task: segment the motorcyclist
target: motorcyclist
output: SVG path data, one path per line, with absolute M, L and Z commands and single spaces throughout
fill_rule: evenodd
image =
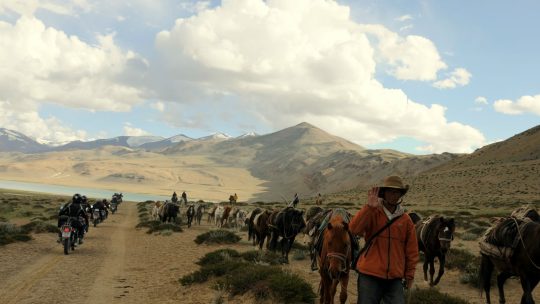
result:
M 65 223 L 71 220 L 71 225 L 76 228 L 78 233 L 79 243 L 82 244 L 85 230 L 87 230 L 88 225 L 89 221 L 88 217 L 81 204 L 83 199 L 81 195 L 77 193 L 72 197 L 72 201 L 61 208 L 59 212 L 58 225 L 59 228 Z M 80 216 L 84 219 L 84 224 L 79 220 Z M 59 238 L 61 241 L 61 235 L 59 232 Z
M 93 208 L 99 210 L 100 220 L 103 221 L 105 220 L 101 211 L 105 211 L 105 213 L 108 217 L 108 212 L 107 207 L 108 209 L 108 204 L 106 199 L 101 199 L 103 200 L 98 200 L 94 203 Z

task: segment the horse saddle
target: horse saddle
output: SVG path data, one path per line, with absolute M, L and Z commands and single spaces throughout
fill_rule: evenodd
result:
M 521 218 L 509 217 L 507 218 L 501 218 L 495 222 L 494 226 L 488 229 L 479 243 L 481 253 L 496 258 L 509 261 L 520 241 L 520 236 L 528 223 L 533 221 L 529 218 Z

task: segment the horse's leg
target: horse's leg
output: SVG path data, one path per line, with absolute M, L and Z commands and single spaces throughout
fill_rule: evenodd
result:
M 508 272 L 501 272 L 497 277 L 497 285 L 499 293 L 499 303 L 502 304 L 506 303 L 505 299 L 504 288 L 504 284 L 507 279 L 511 276 Z
M 428 256 L 426 253 L 424 256 L 423 273 L 424 271 L 424 281 L 428 281 L 427 273 L 428 269 L 428 262 L 429 264 Z
M 347 293 L 349 277 L 349 273 L 346 273 L 345 275 L 344 273 L 340 280 L 341 285 L 340 296 L 340 303 L 342 304 L 346 303 L 347 298 L 348 294 Z
M 434 286 L 434 282 L 433 279 L 435 271 L 435 268 L 434 263 L 435 257 L 431 257 L 429 262 L 430 270 L 429 268 L 430 280 L 430 286 Z
M 532 291 L 530 277 L 525 274 L 522 273 L 520 276 L 521 285 L 522 285 L 523 293 L 520 304 L 534 304 L 534 301 L 532 297 Z
M 339 282 L 339 280 L 331 280 L 329 295 L 329 303 L 333 304 L 334 302 L 335 295 L 337 290 L 337 286 Z
M 444 273 L 445 263 L 445 255 L 443 252 L 439 257 L 439 263 L 440 265 L 438 275 L 435 281 L 434 282 L 434 286 L 438 284 L 441 278 Z
M 491 304 L 490 295 L 491 281 L 491 277 L 494 267 L 493 263 L 490 260 L 488 256 L 482 255 L 482 258 L 480 270 L 480 281 L 483 289 L 486 295 L 486 302 L 487 304 Z

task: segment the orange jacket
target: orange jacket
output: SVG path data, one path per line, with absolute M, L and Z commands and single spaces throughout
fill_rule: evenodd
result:
M 415 227 L 409 216 L 405 213 L 388 228 L 383 231 L 374 239 L 370 248 L 362 254 L 356 265 L 356 269 L 363 274 L 370 275 L 385 279 L 390 279 L 405 278 L 413 281 L 416 265 L 419 259 L 417 237 L 416 239 Z M 367 240 L 387 223 L 388 219 L 382 207 L 371 207 L 366 205 L 355 215 L 349 225 L 350 230 L 353 234 L 363 236 Z

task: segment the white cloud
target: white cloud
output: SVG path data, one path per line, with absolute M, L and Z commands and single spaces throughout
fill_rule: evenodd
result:
M 132 126 L 131 123 L 127 122 L 128 123 L 125 123 L 123 128 L 124 134 L 124 135 L 129 136 L 141 136 L 150 135 L 152 134 L 142 129 L 138 128 Z
M 149 107 L 150 105 L 151 108 L 156 110 L 160 112 L 163 112 L 165 108 L 165 106 L 163 102 L 153 102 L 154 103 L 150 103 Z
M 527 113 L 531 113 L 540 116 L 540 95 L 536 95 L 534 96 L 524 96 L 520 97 L 517 101 L 507 100 L 498 100 L 494 102 L 494 107 L 496 111 L 506 114 L 515 115 Z
M 396 20 L 402 22 L 410 20 L 411 20 L 414 18 L 410 15 L 403 15 L 395 19 Z
M 377 51 L 377 59 L 383 63 L 388 64 L 391 68 L 389 73 L 395 77 L 402 80 L 410 80 L 429 81 L 437 79 L 437 72 L 448 67 L 441 59 L 436 47 L 430 39 L 415 35 L 410 35 L 402 37 L 381 25 L 363 25 L 358 28 L 367 34 L 375 36 L 378 40 L 376 47 Z
M 475 100 L 476 105 L 477 104 L 484 105 L 488 105 L 488 102 L 486 98 L 482 96 L 478 96 Z
M 410 30 L 413 28 L 413 25 L 410 24 L 405 26 L 400 27 L 399 31 L 401 32 L 405 31 Z
M 468 84 L 472 75 L 465 69 L 463 68 L 457 68 L 452 72 L 451 72 L 448 78 L 443 80 L 438 81 L 433 84 L 434 87 L 441 89 L 447 89 L 454 88 L 458 86 L 464 86 Z
M 36 102 L 49 102 L 65 106 L 93 110 L 126 111 L 133 105 L 141 102 L 142 90 L 127 83 L 132 75 L 144 71 L 144 61 L 131 51 L 124 52 L 115 45 L 112 35 L 98 36 L 98 45 L 94 46 L 87 44 L 76 37 L 46 26 L 38 19 L 31 17 L 21 17 L 14 25 L 0 21 L 0 61 L 2 65 L 0 72 L 0 100 L 15 102 L 27 101 Z
M 2 0 L 0 3 L 0 14 L 11 13 L 11 12 L 25 16 L 33 16 L 35 12 L 41 9 L 62 15 L 77 15 L 77 11 L 87 11 L 91 10 L 91 6 L 87 0 Z
M 121 15 L 120 15 L 116 17 L 117 21 L 122 22 L 126 20 L 126 17 L 125 17 Z
M 438 105 L 425 106 L 409 99 L 402 90 L 385 88 L 373 77 L 378 63 L 391 66 L 391 73 L 400 79 L 415 80 L 435 80 L 438 71 L 447 67 L 431 40 L 418 36 L 402 37 L 379 25 L 360 25 L 350 19 L 349 8 L 330 1 L 316 0 L 302 0 L 294 1 L 230 0 L 213 9 L 208 9 L 188 18 L 178 19 L 172 28 L 157 35 L 155 45 L 161 56 L 164 75 L 168 80 L 159 90 L 163 100 L 179 100 L 183 103 L 208 100 L 218 102 L 221 97 L 233 98 L 241 104 L 241 109 L 257 117 L 261 123 L 281 128 L 303 121 L 311 122 L 332 133 L 364 145 L 390 141 L 400 136 L 409 136 L 428 143 L 424 150 L 434 152 L 470 152 L 486 140 L 479 131 L 467 125 L 446 121 L 445 108 Z M 377 44 L 373 45 L 368 37 L 376 37 Z M 461 77 L 455 82 L 463 82 Z
M 36 139 L 42 143 L 54 143 L 58 144 L 76 140 L 85 140 L 87 136 L 86 132 L 82 130 L 73 130 L 69 127 L 65 125 L 55 117 L 51 117 L 44 119 L 40 117 L 35 107 L 31 104 L 14 103 L 0 100 L 0 126 L 10 129 L 16 130 L 26 135 Z

